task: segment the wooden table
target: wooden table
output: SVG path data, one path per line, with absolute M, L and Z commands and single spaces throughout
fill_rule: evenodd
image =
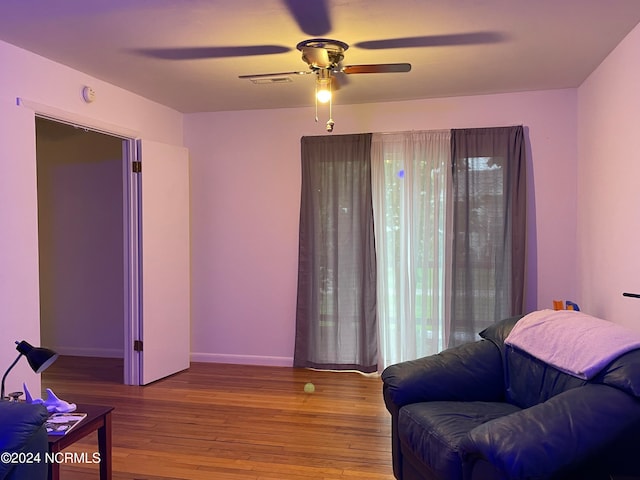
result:
M 87 413 L 87 416 L 68 433 L 64 435 L 48 435 L 49 453 L 54 455 L 91 433 L 97 430 L 98 440 L 98 452 L 100 456 L 100 480 L 112 480 L 111 453 L 111 413 L 114 407 L 106 406 L 82 404 L 78 404 L 75 412 L 82 413 Z M 60 462 L 48 462 L 48 476 L 49 480 L 60 480 Z M 91 461 L 91 455 L 88 460 Z

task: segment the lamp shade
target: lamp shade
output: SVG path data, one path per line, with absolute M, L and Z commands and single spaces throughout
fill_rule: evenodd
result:
M 35 373 L 40 373 L 46 369 L 58 358 L 58 354 L 50 349 L 39 347 L 34 347 L 24 340 L 20 342 L 16 341 L 17 346 L 16 349 L 19 353 L 18 357 L 14 361 L 9 367 L 4 374 L 1 381 L 0 392 L 0 401 L 5 401 L 5 381 L 7 376 L 13 367 L 15 366 L 22 356 L 26 357 L 30 366 Z
M 16 342 L 17 344 L 16 350 L 26 357 L 29 364 L 35 373 L 40 373 L 45 370 L 60 356 L 55 352 L 49 349 L 42 347 L 34 347 L 24 340 L 20 342 Z

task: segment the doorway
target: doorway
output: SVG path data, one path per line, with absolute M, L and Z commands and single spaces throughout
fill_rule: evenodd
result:
M 136 132 L 82 117 L 19 99 L 18 105 L 26 107 L 36 139 L 36 171 L 39 226 L 38 245 L 40 260 L 40 317 L 37 321 L 42 343 L 59 350 L 61 354 L 104 355 L 123 358 L 123 382 L 129 385 L 146 385 L 190 367 L 190 253 L 189 154 L 187 148 L 139 138 Z
M 96 131 L 36 116 L 36 155 L 37 177 L 41 343 L 65 355 L 88 357 L 104 357 L 124 359 L 125 316 L 125 223 L 123 219 L 125 193 L 123 170 L 128 163 L 125 154 L 128 140 Z

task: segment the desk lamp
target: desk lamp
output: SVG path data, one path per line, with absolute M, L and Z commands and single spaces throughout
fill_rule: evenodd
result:
M 4 374 L 2 378 L 0 390 L 0 401 L 5 400 L 5 380 L 8 374 L 17 363 L 23 355 L 26 356 L 28 362 L 32 369 L 36 373 L 40 373 L 45 370 L 60 356 L 55 352 L 49 349 L 40 347 L 34 347 L 24 340 L 20 342 L 16 341 L 17 346 L 16 349 L 19 353 L 18 357 L 17 357 Z

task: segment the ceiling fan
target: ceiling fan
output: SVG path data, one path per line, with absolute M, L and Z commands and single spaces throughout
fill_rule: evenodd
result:
M 409 72 L 412 68 L 410 63 L 393 63 L 358 65 L 343 65 L 344 53 L 350 47 L 347 43 L 337 40 L 322 38 L 332 30 L 328 0 L 282 0 L 283 4 L 300 29 L 307 35 L 316 37 L 298 43 L 296 47 L 302 54 L 302 59 L 308 66 L 308 70 L 276 73 L 262 73 L 238 76 L 238 78 L 256 80 L 261 78 L 316 74 L 316 91 L 326 96 L 328 91 L 336 90 L 345 83 L 348 75 L 371 73 L 396 73 Z M 186 60 L 280 54 L 291 51 L 291 48 L 279 45 L 250 45 L 246 46 L 202 46 L 192 47 L 136 49 L 137 53 L 157 58 L 173 60 Z M 361 49 L 381 49 L 450 46 L 501 42 L 503 37 L 499 32 L 474 32 L 420 36 L 359 42 L 352 45 Z M 332 132 L 334 121 L 330 118 L 327 124 L 327 131 Z
M 302 60 L 308 64 L 308 70 L 287 72 L 240 75 L 239 78 L 253 80 L 266 77 L 280 77 L 292 75 L 316 74 L 316 122 L 317 120 L 317 102 L 329 103 L 330 117 L 326 125 L 327 131 L 333 132 L 334 122 L 331 113 L 332 91 L 337 89 L 345 82 L 341 75 L 377 73 L 409 72 L 412 64 L 406 63 L 397 63 L 354 65 L 343 65 L 344 53 L 350 46 L 342 41 L 322 38 L 315 38 L 302 41 L 295 47 L 302 52 Z
M 309 66 L 309 70 L 277 73 L 271 73 L 244 75 L 240 75 L 239 78 L 252 78 L 269 77 L 285 75 L 301 75 L 313 73 L 318 74 L 324 70 L 328 71 L 332 75 L 343 73 L 348 74 L 376 73 L 409 72 L 412 64 L 406 63 L 370 64 L 366 65 L 351 65 L 345 66 L 341 64 L 344 57 L 344 53 L 350 46 L 342 41 L 320 38 L 316 38 L 303 41 L 297 44 L 296 48 L 302 52 L 302 58 Z

